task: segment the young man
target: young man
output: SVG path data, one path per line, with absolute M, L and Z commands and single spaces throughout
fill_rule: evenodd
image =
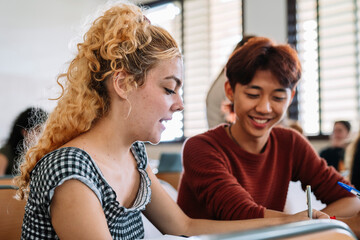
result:
M 256 37 L 251 39 L 242 47 L 232 54 L 226 66 L 226 73 L 228 80 L 225 84 L 226 97 L 233 103 L 236 116 L 235 124 L 229 125 L 223 125 L 191 138 L 186 141 L 183 152 L 184 172 L 179 190 L 178 203 L 185 213 L 194 218 L 225 219 L 243 219 L 277 217 L 286 216 L 283 211 L 290 181 L 301 180 L 303 187 L 310 185 L 318 198 L 328 205 L 323 211 L 340 219 L 344 217 L 352 217 L 343 220 L 359 235 L 359 229 L 360 215 L 356 215 L 360 209 L 360 201 L 339 186 L 336 181 L 349 183 L 336 172 L 334 168 L 329 168 L 324 160 L 320 158 L 307 140 L 295 131 L 275 126 L 282 120 L 295 93 L 295 87 L 301 76 L 301 66 L 295 50 L 286 45 L 276 45 L 269 39 Z

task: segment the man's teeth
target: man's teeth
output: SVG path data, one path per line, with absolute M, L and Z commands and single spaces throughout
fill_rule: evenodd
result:
M 264 120 L 262 119 L 257 119 L 253 118 L 255 122 L 260 123 L 258 124 L 263 124 L 267 122 L 269 120 L 265 119 Z

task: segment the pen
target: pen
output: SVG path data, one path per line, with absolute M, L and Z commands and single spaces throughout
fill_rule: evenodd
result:
M 312 218 L 312 212 L 311 197 L 311 186 L 309 185 L 307 185 L 306 188 L 307 201 L 308 211 L 308 216 L 311 220 Z
M 359 199 L 360 197 L 360 191 L 348 185 L 341 182 L 337 182 L 339 185 L 348 191 L 352 193 L 358 197 Z

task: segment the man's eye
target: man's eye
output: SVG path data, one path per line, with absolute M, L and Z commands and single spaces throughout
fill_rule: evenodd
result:
M 170 89 L 166 88 L 164 88 L 167 94 L 176 94 L 176 92 Z
M 274 97 L 275 101 L 279 101 L 280 102 L 285 100 L 287 98 L 283 97 Z
M 248 97 L 253 99 L 258 97 L 260 95 L 254 94 L 247 94 Z

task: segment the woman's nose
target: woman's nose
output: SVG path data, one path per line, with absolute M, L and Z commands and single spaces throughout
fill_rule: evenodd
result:
M 176 100 L 172 106 L 172 109 L 174 112 L 179 111 L 183 111 L 184 107 L 183 101 L 181 96 L 179 95 L 175 95 L 177 96 Z
M 184 110 L 184 106 L 182 102 L 177 109 L 176 111 L 183 111 Z

